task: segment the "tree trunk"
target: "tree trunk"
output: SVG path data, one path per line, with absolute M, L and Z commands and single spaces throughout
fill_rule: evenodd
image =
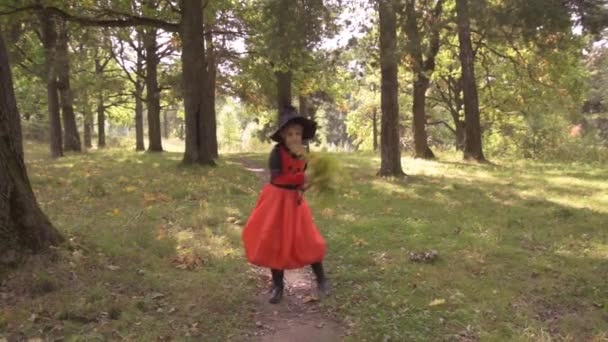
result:
M 292 85 L 292 72 L 290 71 L 284 72 L 279 71 L 275 72 L 277 83 L 277 99 L 278 117 L 280 118 L 282 110 L 285 106 L 292 105 L 292 93 L 291 89 Z
M 277 14 L 277 23 L 278 33 L 280 36 L 280 44 L 281 48 L 279 65 L 280 69 L 275 72 L 277 84 L 277 104 L 278 114 L 277 118 L 280 118 L 282 111 L 285 106 L 292 105 L 292 82 L 293 76 L 292 71 L 288 68 L 289 39 L 287 27 L 287 22 L 289 19 L 289 5 L 292 0 L 279 0 L 280 2 Z
M 45 66 L 47 97 L 47 103 L 49 115 L 50 135 L 50 155 L 55 158 L 63 156 L 62 137 L 61 120 L 59 108 L 59 101 L 57 85 L 56 68 L 56 53 L 57 35 L 55 26 L 50 14 L 45 11 L 40 13 L 42 40 L 45 56 Z
M 449 76 L 447 80 L 448 87 L 452 90 L 449 91 L 452 95 L 450 99 L 452 103 L 449 104 L 450 110 L 454 122 L 456 134 L 455 132 L 455 137 L 456 149 L 460 151 L 464 151 L 465 137 L 465 123 L 461 117 L 461 113 L 464 105 L 462 97 L 462 76 L 455 80 L 452 76 Z
M 98 137 L 98 148 L 106 148 L 105 123 L 105 116 L 104 97 L 101 91 L 98 93 L 97 106 L 97 115 Z
M 98 84 L 97 90 L 97 121 L 98 143 L 97 145 L 98 149 L 104 148 L 106 147 L 105 124 L 105 106 L 104 101 L 103 86 Z M 104 65 L 99 59 L 95 59 L 95 73 L 97 78 L 97 82 L 101 82 L 103 79 L 103 73 Z
M 84 118 L 84 145 L 87 149 L 92 147 L 92 114 L 91 109 L 89 106 L 89 94 L 86 88 L 83 92 L 83 102 L 84 104 L 82 109 Z
M 138 75 L 137 78 L 137 82 L 135 85 L 135 116 L 136 138 L 136 151 L 144 151 L 145 149 L 144 139 L 143 120 L 143 105 L 142 101 L 143 95 L 143 85 L 140 80 Z
M 435 59 L 439 49 L 439 33 L 440 27 L 436 23 L 440 16 L 443 8 L 443 0 L 437 1 L 431 18 L 430 39 L 430 46 L 425 62 L 420 34 L 415 0 L 407 0 L 405 10 L 405 25 L 404 29 L 409 40 L 408 52 L 412 63 L 412 71 L 414 75 L 413 100 L 413 104 L 412 108 L 413 114 L 413 130 L 415 150 L 415 158 L 432 159 L 435 157 L 428 144 L 428 139 L 426 129 L 427 122 L 426 115 L 426 94 L 430 84 L 430 76 L 433 72 L 435 68 Z
M 182 69 L 184 92 L 185 120 L 186 127 L 185 152 L 183 162 L 187 164 L 193 163 L 211 165 L 215 165 L 209 134 L 206 134 L 205 126 L 210 124 L 209 114 L 204 111 L 208 108 L 205 103 L 208 96 L 206 88 L 206 73 L 204 63 L 205 51 L 202 38 L 203 37 L 202 0 L 182 0 L 182 17 L 180 30 L 182 39 Z
M 381 80 L 381 105 L 382 109 L 381 126 L 381 166 L 378 174 L 381 176 L 404 176 L 402 169 L 398 127 L 399 123 L 398 82 L 397 74 L 398 70 L 397 62 L 398 58 L 396 48 L 396 19 L 395 10 L 392 0 L 379 0 L 380 38 Z
M 414 158 L 431 159 L 435 158 L 434 154 L 428 145 L 428 139 L 426 129 L 427 120 L 426 119 L 426 93 L 430 83 L 429 79 L 421 73 L 415 76 L 419 79 L 414 81 L 413 100 L 413 128 L 415 151 Z
M 209 130 L 212 156 L 217 159 L 219 155 L 217 138 L 216 105 L 216 87 L 217 69 L 215 47 L 213 43 L 213 38 L 210 32 L 205 35 L 206 45 L 205 50 L 207 57 L 207 62 L 206 66 L 207 74 L 207 82 L 208 98 L 206 104 L 207 108 L 206 112 L 209 114 Z M 208 31 L 212 31 L 210 26 Z
M 18 113 L 6 47 L 0 30 L 0 264 L 13 264 L 19 261 L 19 256 L 28 251 L 37 252 L 50 245 L 61 242 L 62 238 L 39 207 L 29 181 L 23 157 L 20 117 Z
M 162 135 L 164 139 L 168 139 L 169 137 L 169 119 L 168 114 L 169 116 L 169 112 L 168 110 L 164 110 L 163 113 L 163 124 Z
M 474 159 L 481 162 L 485 161 L 482 149 L 480 119 L 477 89 L 474 70 L 474 59 L 470 33 L 470 26 L 468 5 L 467 0 L 456 0 L 456 4 L 459 44 L 460 59 L 462 70 L 464 103 L 465 111 L 465 134 L 464 159 Z
M 61 101 L 61 107 L 63 116 L 64 134 L 64 150 L 69 151 L 81 152 L 81 144 L 76 121 L 73 104 L 73 94 L 70 85 L 70 73 L 68 43 L 68 29 L 66 21 L 60 21 L 59 28 L 58 44 L 57 45 L 58 79 L 57 83 Z
M 149 142 L 148 151 L 153 152 L 162 152 L 161 126 L 160 113 L 160 90 L 158 85 L 157 72 L 158 65 L 160 61 L 157 52 L 158 47 L 156 39 L 157 37 L 157 28 L 147 28 L 145 32 L 143 39 L 146 56 L 146 75 L 145 79 L 146 85 L 146 103 L 148 118 L 148 134 Z
M 309 117 L 309 108 L 308 99 L 306 95 L 304 95 L 300 94 L 298 98 L 299 106 L 299 112 L 302 116 Z
M 373 122 L 372 121 L 373 141 L 373 150 L 375 153 L 378 149 L 378 140 L 377 115 L 377 108 L 375 107 L 374 106 L 372 114 L 372 118 Z
M 136 138 L 136 151 L 144 151 L 145 149 L 144 137 L 143 120 L 143 99 L 144 85 L 142 81 L 141 76 L 144 70 L 143 60 L 141 54 L 138 52 L 137 54 L 134 96 L 135 96 L 135 116 Z M 140 30 L 138 30 L 138 37 L 140 37 Z M 137 45 L 141 47 L 141 42 Z

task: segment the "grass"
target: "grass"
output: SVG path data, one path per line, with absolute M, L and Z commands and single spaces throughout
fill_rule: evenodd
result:
M 479 165 L 464 163 L 450 156 L 442 156 L 439 162 L 404 159 L 404 170 L 410 177 L 406 180 L 383 180 L 372 177 L 379 161 L 372 155 L 339 156 L 350 169 L 352 184 L 346 187 L 333 210 L 316 218 L 330 245 L 327 266 L 338 292 L 324 304 L 352 326 L 352 341 L 376 341 L 385 337 L 399 341 L 483 340 L 488 341 L 558 341 L 606 340 L 608 336 L 608 184 L 608 171 L 601 167 L 520 162 L 504 165 Z M 408 252 L 420 252 L 436 250 L 440 256 L 434 264 L 409 261 Z M 313 201 L 313 211 L 323 212 Z
M 240 244 L 240 226 L 227 222 L 228 216 L 244 221 L 255 202 L 259 182 L 254 175 L 225 161 L 215 168 L 179 167 L 180 153 L 149 154 L 113 149 L 69 156 L 56 160 L 47 159 L 47 148 L 29 143 L 26 147 L 28 170 L 38 201 L 53 223 L 69 241 L 48 255 L 35 257 L 25 266 L 9 275 L 0 288 L 7 305 L 0 305 L 0 339 L 39 336 L 49 339 L 65 336 L 70 340 L 155 340 L 162 336 L 191 340 L 223 341 L 247 329 L 251 297 L 255 282 L 242 256 Z
M 601 165 L 554 164 L 517 161 L 494 165 L 467 164 L 448 154 L 436 161 L 403 160 L 407 180 L 386 180 L 373 177 L 380 161 L 372 154 L 336 154 L 348 171 L 350 181 L 333 200 L 308 196 L 317 223 L 329 244 L 326 266 L 335 293 L 322 302 L 323 308 L 343 323 L 351 341 L 477 341 L 605 341 L 608 336 L 608 171 Z M 238 158 L 246 157 L 265 165 L 266 154 L 243 154 L 226 156 L 217 168 L 180 168 L 180 153 L 147 154 L 121 150 L 93 151 L 81 156 L 71 155 L 56 161 L 45 158 L 46 148 L 28 144 L 28 168 L 38 200 L 55 225 L 70 241 L 49 255 L 33 259 L 21 269 L 11 273 L 0 290 L 7 305 L 0 307 L 0 336 L 65 337 L 69 340 L 153 340 L 167 336 L 182 340 L 238 340 L 255 325 L 250 316 L 255 282 L 242 255 L 239 225 L 227 222 L 227 218 L 245 221 L 256 200 L 259 188 L 257 177 L 235 164 Z M 436 250 L 440 255 L 433 263 L 410 262 L 409 253 Z

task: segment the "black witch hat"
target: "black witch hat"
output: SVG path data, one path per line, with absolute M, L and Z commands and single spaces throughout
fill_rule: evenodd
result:
M 290 124 L 294 124 L 295 123 L 300 125 L 303 127 L 302 140 L 309 140 L 313 138 L 316 132 L 317 126 L 316 122 L 303 116 L 297 112 L 293 106 L 288 105 L 283 108 L 277 129 L 271 134 L 270 138 L 276 142 L 280 142 L 281 138 L 280 133 L 282 129 Z

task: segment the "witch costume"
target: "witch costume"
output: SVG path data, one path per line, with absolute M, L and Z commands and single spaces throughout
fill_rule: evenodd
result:
M 325 294 L 328 290 L 322 264 L 326 249 L 326 244 L 314 223 L 310 208 L 303 196 L 303 188 L 305 180 L 306 161 L 291 153 L 282 140 L 280 132 L 286 127 L 293 124 L 299 124 L 303 127 L 302 140 L 312 139 L 316 131 L 316 122 L 298 114 L 293 107 L 286 107 L 276 130 L 270 138 L 277 142 L 270 154 L 269 163 L 271 174 L 270 183 L 264 186 L 258 201 L 249 218 L 243 232 L 242 237 L 247 258 L 250 263 L 271 269 L 273 281 L 271 303 L 278 303 L 281 299 L 284 287 L 284 269 L 293 269 L 311 265 L 317 279 L 318 289 Z

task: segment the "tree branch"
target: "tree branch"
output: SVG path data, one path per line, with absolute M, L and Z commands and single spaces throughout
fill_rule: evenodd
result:
M 47 11 L 65 20 L 75 22 L 85 26 L 110 27 L 153 26 L 171 32 L 177 32 L 179 29 L 179 24 L 175 23 L 171 23 L 158 19 L 146 17 L 142 17 L 109 9 L 104 9 L 101 13 L 114 15 L 120 17 L 113 19 L 99 19 L 90 17 L 73 15 L 59 8 L 52 6 L 34 5 L 16 8 L 11 11 L 4 12 L 0 12 L 0 15 L 7 15 L 25 11 Z
M 431 126 L 433 125 L 437 125 L 442 124 L 455 134 L 456 134 L 456 130 L 449 125 L 446 121 L 441 120 L 439 121 L 429 122 L 426 124 Z

